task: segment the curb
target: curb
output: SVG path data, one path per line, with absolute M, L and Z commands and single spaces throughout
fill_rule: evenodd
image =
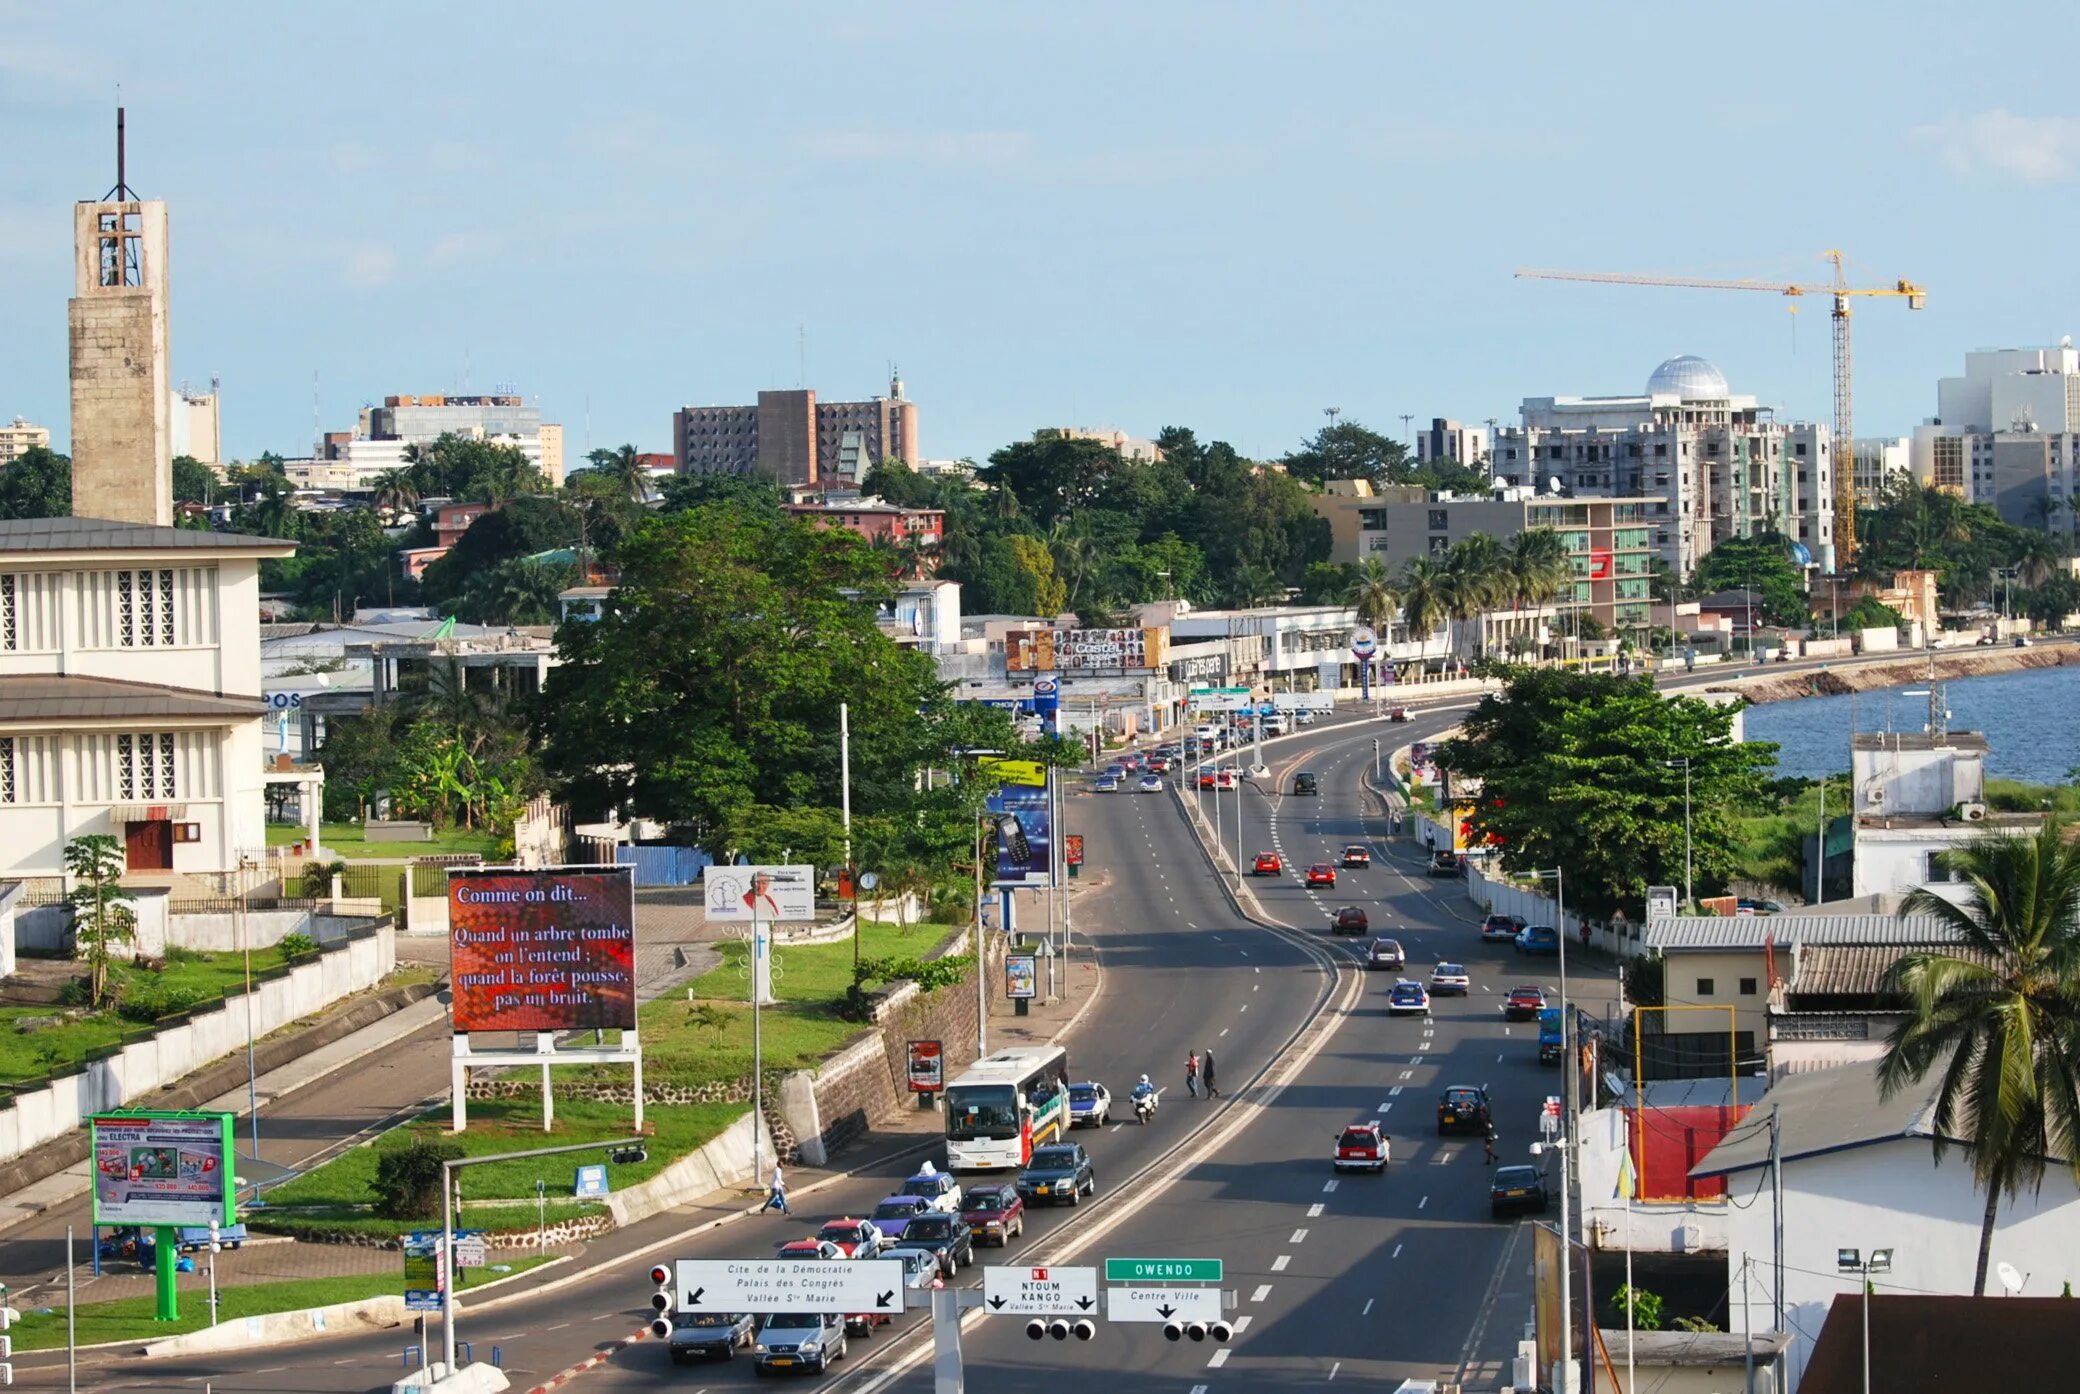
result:
M 586 1360 L 569 1367 L 530 1389 L 527 1394 L 544 1394 L 565 1384 L 579 1376 L 608 1362 L 617 1354 L 638 1342 L 649 1338 L 650 1331 L 645 1327 L 637 1330 L 633 1335 L 613 1343 Z

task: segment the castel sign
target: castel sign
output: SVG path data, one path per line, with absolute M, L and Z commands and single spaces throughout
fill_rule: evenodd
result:
M 1151 670 L 1165 666 L 1169 631 L 1157 628 L 1119 628 L 1115 629 L 1035 629 L 1009 632 L 1005 638 L 1007 672 L 1032 672 Z

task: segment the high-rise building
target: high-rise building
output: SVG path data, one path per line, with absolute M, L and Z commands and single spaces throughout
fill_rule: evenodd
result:
M 1913 475 L 1912 444 L 1910 438 L 1860 438 L 1854 442 L 1853 469 L 1853 485 L 1857 502 L 1866 507 L 1875 505 L 1888 482 Z
M 222 465 L 218 382 L 213 378 L 208 392 L 191 392 L 184 383 L 177 391 L 172 406 L 172 451 L 175 456 L 185 455 L 203 464 L 215 467 Z
M 890 457 L 915 468 L 919 462 L 917 406 L 905 397 L 901 378 L 892 378 L 889 396 L 849 402 L 819 402 L 813 389 L 761 390 L 754 405 L 682 407 L 673 416 L 674 453 L 682 473 L 764 474 L 784 485 L 821 485 L 834 488 L 856 485 L 866 469 Z
M 1483 467 L 1487 462 L 1491 443 L 1489 427 L 1465 425 L 1455 420 L 1434 418 L 1428 427 L 1416 434 L 1415 450 L 1418 463 L 1449 462 L 1470 468 Z
M 168 223 L 165 203 L 135 198 L 125 182 L 119 114 L 117 183 L 105 199 L 79 202 L 74 207 L 75 293 L 69 304 L 72 469 L 75 510 L 81 516 L 165 527 L 172 522 L 170 345 L 167 283 Z
M 1938 380 L 1938 415 L 1916 427 L 1911 444 L 1911 468 L 1916 478 L 1972 502 L 1993 506 L 2010 525 L 2045 528 L 2070 543 L 2077 533 L 2072 501 L 2080 491 L 2080 354 L 2068 337 L 2055 347 L 1974 351 L 1966 355 L 1964 376 Z
M 1773 530 L 1806 547 L 1814 560 L 1831 566 L 1834 541 L 1832 432 L 1824 424 L 1780 422 L 1752 396 L 1734 395 L 1721 371 L 1702 358 L 1684 355 L 1661 363 L 1638 396 L 1525 398 L 1521 426 L 1499 430 L 1491 453 L 1494 481 L 1565 496 L 1645 499 L 1656 552 L 1687 576 L 1718 541 Z
M 540 408 L 516 393 L 489 394 L 403 394 L 386 396 L 381 403 L 362 408 L 354 433 L 328 433 L 317 444 L 314 459 L 287 465 L 290 480 L 302 486 L 366 490 L 384 472 L 406 465 L 409 447 L 429 445 L 447 433 L 518 448 L 554 487 L 560 487 L 565 471 L 563 427 L 542 421 Z
M 31 448 L 48 448 L 50 439 L 49 428 L 33 425 L 21 416 L 16 416 L 10 424 L 0 424 L 0 466 L 9 463 Z

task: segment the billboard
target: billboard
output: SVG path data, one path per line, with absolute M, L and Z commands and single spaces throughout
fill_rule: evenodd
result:
M 138 1113 L 96 1115 L 90 1122 L 94 1178 L 92 1213 L 94 1225 L 164 1225 L 194 1227 L 233 1223 L 232 1116 L 228 1113 Z
M 703 880 L 707 920 L 749 926 L 754 923 L 815 920 L 815 871 L 811 865 L 712 865 L 704 869 Z
M 1113 629 L 1035 629 L 1010 631 L 1005 638 L 1007 672 L 1045 672 L 1163 668 L 1168 654 L 1168 630 L 1160 628 L 1121 628 Z
M 944 1089 L 944 1059 L 942 1042 L 938 1040 L 912 1040 L 907 1042 L 909 1090 L 914 1093 L 932 1093 Z
M 512 868 L 456 868 L 448 874 L 454 1032 L 632 1029 L 636 1026 L 632 866 L 571 866 L 524 870 Z
M 1000 887 L 1046 887 L 1052 885 L 1053 832 L 1050 793 L 1046 786 L 1004 785 L 986 799 L 986 809 L 994 817 L 988 822 L 995 851 L 995 874 L 993 884 Z
M 1037 994 L 1037 961 L 1034 955 L 1007 955 L 1005 961 L 1006 995 L 1009 999 L 1034 999 Z

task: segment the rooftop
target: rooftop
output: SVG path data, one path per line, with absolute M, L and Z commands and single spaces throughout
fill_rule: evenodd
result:
M 1984 733 L 1962 730 L 1951 730 L 1939 739 L 1927 732 L 1860 731 L 1852 734 L 1852 750 L 1883 750 L 1928 751 L 1943 748 L 1983 754 L 1990 749 Z
M 1796 972 L 1787 988 L 1791 994 L 1819 996 L 1871 996 L 1879 993 L 1887 974 L 1903 955 L 1915 951 L 1917 945 L 1813 945 L 1802 948 L 1797 957 Z M 1961 945 L 1949 945 L 1947 951 L 1955 956 L 1984 962 L 1984 956 Z
M 1956 935 L 1934 916 L 1879 914 L 1793 914 L 1762 916 L 1675 916 L 1649 921 L 1644 936 L 1646 947 L 1665 950 L 1716 949 L 1761 949 L 1767 941 L 1781 949 L 1793 943 L 1804 945 L 1927 945 L 1955 943 Z
M 1809 1073 L 1788 1075 L 1775 1082 L 1748 1114 L 1689 1172 L 1692 1177 L 1722 1176 L 1770 1164 L 1770 1117 L 1776 1116 L 1781 1160 L 1787 1162 L 1904 1139 L 1935 1139 L 1933 1098 L 1940 1084 L 1940 1071 L 1887 1100 L 1881 1098 L 1877 1080 L 1878 1062 L 1870 1061 Z
M 1636 1364 L 1644 1366 L 1743 1367 L 1750 1347 L 1748 1336 L 1740 1333 L 1668 1331 L 1633 1331 L 1604 1328 L 1603 1344 L 1622 1359 L 1629 1338 Z M 1752 1350 L 1759 1365 L 1784 1353 L 1792 1339 L 1785 1333 L 1757 1332 L 1753 1338 Z
M 201 551 L 237 550 L 288 556 L 297 548 L 293 541 L 240 534 L 69 516 L 58 518 L 0 520 L 0 551 L 19 553 L 30 552 L 190 550 Z
M 265 703 L 258 697 L 225 696 L 190 689 L 96 677 L 49 675 L 0 676 L 0 722 L 69 721 L 117 718 L 183 717 L 253 718 L 265 714 Z
M 2064 1297 L 1978 1297 L 1879 1293 L 1871 1299 L 1869 1317 L 1870 1383 L 1865 1383 L 1864 1311 L 1859 1293 L 1836 1294 L 1802 1376 L 1799 1394 L 1861 1394 L 1861 1390 L 2016 1390 L 2040 1388 L 2057 1381 L 2056 1370 L 2070 1368 L 2072 1351 L 2080 1341 L 2080 1303 Z

